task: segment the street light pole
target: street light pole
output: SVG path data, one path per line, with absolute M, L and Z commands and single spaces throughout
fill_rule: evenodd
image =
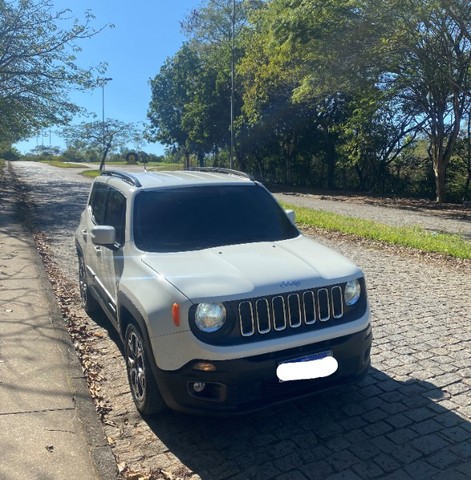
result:
M 234 47 L 235 25 L 235 0 L 232 1 L 231 36 L 231 95 L 230 118 L 230 169 L 233 169 L 234 163 L 234 72 L 235 68 Z
M 112 80 L 112 78 L 100 78 L 98 79 L 101 84 L 102 92 L 102 158 L 100 166 L 100 171 L 104 170 L 105 166 L 105 151 L 106 149 L 105 134 L 105 87 L 106 83 Z

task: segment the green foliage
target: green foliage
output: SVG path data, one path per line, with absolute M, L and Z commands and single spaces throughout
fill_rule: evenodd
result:
M 81 172 L 82 175 L 88 178 L 94 178 L 98 177 L 101 173 L 102 172 L 98 169 L 88 169 L 90 170 L 85 170 Z
M 471 3 L 467 0 L 301 0 L 237 1 L 234 18 L 231 0 L 205 0 L 182 24 L 190 40 L 162 68 L 152 82 L 152 99 L 148 115 L 151 125 L 148 135 L 183 155 L 187 165 L 195 156 L 200 164 L 227 162 L 229 145 L 230 67 L 232 55 L 236 64 L 234 108 L 237 166 L 264 180 L 290 185 L 356 189 L 385 193 L 436 196 L 438 201 L 445 201 L 447 185 L 450 200 L 468 196 L 471 175 L 468 162 L 458 161 L 457 144 L 464 117 L 471 109 Z M 232 25 L 236 34 L 232 48 Z M 423 154 L 415 151 L 419 143 Z
M 7 147 L 1 150 L 0 151 L 0 158 L 6 160 L 13 161 L 18 160 L 21 158 L 21 154 L 16 148 L 12 147 Z
M 81 109 L 69 100 L 68 92 L 73 89 L 89 89 L 94 83 L 94 74 L 104 72 L 104 64 L 94 68 L 82 68 L 76 60 L 76 53 L 80 50 L 79 42 L 92 37 L 102 30 L 92 27 L 93 15 L 86 11 L 83 22 L 71 17 L 70 10 L 55 11 L 52 0 L 1 0 L 0 5 L 0 108 L 2 115 L 0 122 L 0 138 L 14 143 L 30 136 L 40 129 L 52 125 L 65 123 Z
M 241 45 L 242 33 L 246 27 L 249 13 L 264 4 L 259 0 L 236 0 L 235 17 L 232 16 L 232 0 L 208 0 L 201 8 L 192 12 L 183 23 L 183 29 L 190 38 L 173 57 L 169 58 L 151 82 L 152 98 L 147 114 L 151 124 L 146 136 L 152 141 L 157 140 L 172 149 L 180 151 L 184 156 L 187 165 L 190 161 L 190 155 L 195 155 L 202 166 L 209 155 L 217 155 L 221 149 L 227 149 L 230 142 L 231 57 L 237 63 L 243 52 Z M 241 111 L 241 86 L 238 81 L 234 93 L 235 117 Z M 232 50 L 232 23 L 234 19 L 234 50 Z
M 77 152 L 83 157 L 85 155 L 89 160 L 101 159 L 101 165 L 100 169 L 102 169 L 108 154 L 112 153 L 124 148 L 129 144 L 133 142 L 138 148 L 142 141 L 142 135 L 137 125 L 133 123 L 128 123 L 112 119 L 106 119 L 105 121 L 83 122 L 77 125 L 70 125 L 63 128 L 61 133 L 69 150 Z

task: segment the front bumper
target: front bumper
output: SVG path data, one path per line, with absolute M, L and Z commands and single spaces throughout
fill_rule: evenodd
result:
M 225 361 L 209 361 L 215 367 L 215 371 L 202 371 L 193 369 L 198 361 L 191 362 L 178 371 L 172 372 L 155 369 L 155 376 L 163 397 L 171 409 L 187 413 L 201 413 L 207 415 L 226 415 L 249 412 L 289 400 L 300 398 L 330 388 L 358 381 L 366 377 L 370 364 L 370 352 L 372 340 L 372 332 L 370 324 L 366 329 L 357 333 L 301 347 L 279 351 L 257 356 Z M 276 374 L 277 367 L 282 362 L 330 350 L 338 363 L 338 370 L 329 377 L 311 380 L 280 382 Z

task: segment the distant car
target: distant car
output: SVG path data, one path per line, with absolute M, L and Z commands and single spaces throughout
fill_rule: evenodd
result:
M 228 414 L 248 411 L 362 379 L 369 369 L 372 334 L 365 282 L 362 272 L 352 263 L 333 251 L 302 235 L 294 224 L 294 212 L 284 211 L 265 187 L 240 172 L 218 168 L 186 171 L 132 174 L 118 171 L 106 171 L 95 179 L 75 237 L 79 266 L 80 288 L 83 307 L 90 313 L 101 307 L 123 339 L 130 388 L 137 408 L 143 414 L 159 413 L 167 407 L 180 411 L 213 414 Z

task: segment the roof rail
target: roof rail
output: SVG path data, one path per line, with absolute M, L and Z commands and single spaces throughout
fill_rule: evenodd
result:
M 102 177 L 103 176 L 115 176 L 122 179 L 125 182 L 129 184 L 138 188 L 140 188 L 142 185 L 138 179 L 133 175 L 129 173 L 121 171 L 115 170 L 107 170 L 101 172 Z
M 232 169 L 219 167 L 190 167 L 185 170 L 190 171 L 212 172 L 215 173 L 222 173 L 230 175 L 234 175 L 246 178 L 252 180 L 252 177 L 248 174 L 247 173 Z

